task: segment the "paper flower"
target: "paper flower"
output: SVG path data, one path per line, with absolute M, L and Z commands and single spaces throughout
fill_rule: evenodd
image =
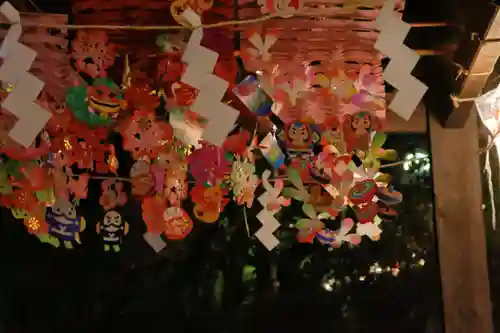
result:
M 246 70 L 255 71 L 264 69 L 268 70 L 271 68 L 268 64 L 271 60 L 271 54 L 269 51 L 271 47 L 275 44 L 278 39 L 278 35 L 275 33 L 268 33 L 263 36 L 259 33 L 255 31 L 250 31 L 248 34 L 248 40 L 253 47 L 244 48 L 242 51 L 241 56 L 244 62 Z
M 155 155 L 155 152 L 158 152 L 158 148 L 161 147 L 163 141 L 172 138 L 173 131 L 170 124 L 162 122 L 156 120 L 154 113 L 142 110 L 136 110 L 132 118 L 125 127 L 122 132 L 122 136 L 124 140 L 124 148 L 132 153 L 133 157 L 137 159 L 138 158 L 145 155 Z
M 76 63 L 77 70 L 85 73 L 93 77 L 106 77 L 106 70 L 114 63 L 115 57 L 115 53 L 113 47 L 108 44 L 108 38 L 106 32 L 102 31 L 92 31 L 78 30 L 75 39 L 72 43 L 72 56 Z
M 267 193 L 269 193 L 269 200 L 266 209 L 272 211 L 280 209 L 283 206 L 290 206 L 291 200 L 280 195 L 283 190 L 284 186 L 284 182 L 281 178 L 274 181 L 274 187 L 269 182 L 269 178 L 271 174 L 270 170 L 265 170 L 262 176 L 262 184 Z
M 238 160 L 233 163 L 233 166 L 231 172 L 232 192 L 236 199 L 236 203 L 239 205 L 245 204 L 248 209 L 252 206 L 254 198 L 254 193 L 259 183 L 259 178 L 255 174 L 255 165 L 245 161 L 240 161 Z
M 102 193 L 99 202 L 102 207 L 107 211 L 108 210 L 113 209 L 119 205 L 122 206 L 126 203 L 128 199 L 127 194 L 123 190 L 123 184 L 114 180 L 104 180 L 101 185 Z
M 353 220 L 349 218 L 347 218 L 342 221 L 340 229 L 335 231 L 332 231 L 328 229 L 324 229 L 318 232 L 317 237 L 320 243 L 324 244 L 329 245 L 333 248 L 341 248 L 342 244 L 346 242 L 355 245 L 359 244 L 361 241 L 361 236 L 357 234 L 349 234 L 355 224 Z
M 283 193 L 284 196 L 300 201 L 308 202 L 310 198 L 310 194 L 305 187 L 302 181 L 301 176 L 299 171 L 295 169 L 289 167 L 286 171 L 287 179 L 291 182 L 294 187 L 288 187 L 284 188 Z
M 321 220 L 326 215 L 322 214 L 317 214 L 315 210 L 312 205 L 308 204 L 304 204 L 302 208 L 304 212 L 308 218 L 300 219 L 296 222 L 295 226 L 299 231 L 297 235 L 297 240 L 302 243 L 313 243 L 315 236 L 316 238 L 317 233 L 324 229 L 325 225 Z
M 75 179 L 69 179 L 68 183 L 68 187 L 70 191 L 74 196 L 77 199 L 86 199 L 88 194 L 88 182 L 90 178 L 90 174 L 81 174 Z
M 214 184 L 220 179 L 231 172 L 231 165 L 224 152 L 221 148 L 215 146 L 201 140 L 201 148 L 197 149 L 188 156 L 186 160 L 189 165 L 189 172 L 194 177 L 197 184 L 201 184 L 205 183 Z

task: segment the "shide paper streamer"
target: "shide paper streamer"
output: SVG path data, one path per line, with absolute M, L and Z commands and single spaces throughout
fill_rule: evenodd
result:
M 255 233 L 256 238 L 270 251 L 274 249 L 279 243 L 279 239 L 273 234 L 280 226 L 280 222 L 273 216 L 281 210 L 281 206 L 286 206 L 291 202 L 287 199 L 279 196 L 283 188 L 283 180 L 277 180 L 274 187 L 270 184 L 268 180 L 271 174 L 270 170 L 265 170 L 262 176 L 262 183 L 265 190 L 266 190 L 258 199 L 263 208 L 257 215 L 257 219 L 262 223 L 262 227 Z
M 376 20 L 377 28 L 381 31 L 374 48 L 383 53 L 391 59 L 383 74 L 384 80 L 398 90 L 389 106 L 392 110 L 405 120 L 409 120 L 428 88 L 427 86 L 417 79 L 411 74 L 420 57 L 415 51 L 404 45 L 404 41 L 411 27 L 408 23 L 404 22 L 394 10 L 395 4 L 395 0 L 387 0 L 379 15 Z
M 18 143 L 25 147 L 29 147 L 34 141 L 51 117 L 51 113 L 34 102 L 45 85 L 43 82 L 28 72 L 36 58 L 37 52 L 21 43 L 18 42 L 22 32 L 21 20 L 19 12 L 8 2 L 4 2 L 0 8 L 0 12 L 12 23 L 0 49 L 0 56 L 4 59 L 4 63 L 0 70 L 0 80 L 13 86 L 13 89 L 2 104 L 2 107 L 9 111 L 19 119 L 9 133 L 9 137 Z
M 191 107 L 191 111 L 196 113 L 208 121 L 202 133 L 202 138 L 206 141 L 216 146 L 221 147 L 228 135 L 233 129 L 236 121 L 239 115 L 239 111 L 221 102 L 229 85 L 227 81 L 213 74 L 213 71 L 217 61 L 218 53 L 208 49 L 201 45 L 203 34 L 203 28 L 199 27 L 202 24 L 200 18 L 192 9 L 188 8 L 184 11 L 183 16 L 192 26 L 197 27 L 192 33 L 181 60 L 188 65 L 182 78 L 182 82 L 191 86 L 199 91 L 197 96 Z

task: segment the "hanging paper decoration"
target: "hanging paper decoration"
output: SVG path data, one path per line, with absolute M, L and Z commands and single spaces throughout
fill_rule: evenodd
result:
M 274 249 L 279 244 L 279 240 L 272 234 L 279 228 L 280 224 L 274 216 L 281 208 L 283 206 L 288 206 L 291 200 L 279 195 L 284 188 L 283 180 L 276 180 L 273 187 L 269 182 L 269 178 L 271 174 L 270 170 L 265 170 L 262 176 L 262 184 L 265 190 L 265 191 L 258 199 L 263 208 L 257 215 L 257 219 L 262 223 L 262 227 L 254 234 L 264 246 L 270 251 Z
M 233 188 L 232 189 L 233 194 L 235 198 L 235 202 L 239 205 L 244 205 L 248 208 L 252 207 L 254 197 L 254 193 L 259 183 L 259 178 L 255 174 L 255 166 L 247 161 L 242 161 L 236 160 L 233 164 L 232 170 L 230 175 Z
M 299 12 L 303 9 L 303 0 L 258 0 L 258 3 L 261 7 L 261 12 L 265 14 L 269 14 L 275 16 L 283 17 L 284 18 L 292 16 Z
M 496 208 L 494 202 L 494 191 L 490 158 L 489 154 L 489 150 L 495 146 L 497 152 L 497 156 L 500 156 L 500 89 L 498 85 L 496 88 L 475 99 L 475 103 L 480 119 L 489 132 L 488 146 L 486 148 L 485 165 L 485 169 L 487 177 L 491 211 L 493 229 L 496 230 Z
M 106 70 L 115 62 L 115 52 L 112 46 L 108 44 L 108 38 L 105 31 L 94 31 L 78 30 L 75 39 L 72 43 L 72 56 L 75 61 L 77 70 L 94 78 L 99 78 L 106 77 L 107 73 Z
M 361 236 L 357 234 L 349 233 L 351 231 L 355 224 L 353 220 L 349 218 L 343 220 L 341 226 L 339 230 L 334 231 L 327 229 L 323 229 L 318 232 L 317 236 L 320 243 L 331 246 L 333 248 L 337 248 L 341 247 L 343 243 L 349 243 L 353 245 L 358 245 L 361 241 Z
M 114 61 L 114 51 L 103 33 L 77 32 L 72 49 L 73 64 L 86 79 L 68 85 L 65 103 L 44 92 L 39 99 L 53 114 L 33 145 L 25 148 L 8 140 L 8 135 L 16 122 L 15 116 L 0 111 L 0 204 L 9 209 L 28 231 L 45 243 L 70 248 L 81 242 L 81 234 L 85 227 L 80 202 L 99 204 L 103 210 L 102 220 L 94 222 L 104 251 L 119 252 L 130 227 L 120 213 L 123 206 L 139 203 L 146 230 L 144 239 L 156 253 L 166 248 L 168 243 L 181 241 L 203 223 L 211 224 L 222 233 L 226 228 L 216 228 L 218 222 L 229 217 L 228 212 L 236 210 L 243 218 L 232 223 L 244 223 L 249 233 L 257 222 L 255 237 L 270 251 L 278 246 L 282 229 L 290 228 L 297 233 L 297 242 L 337 248 L 345 244 L 355 246 L 362 240 L 378 241 L 385 223 L 394 219 L 403 196 L 389 185 L 390 176 L 381 172 L 384 162 L 397 160 L 396 151 L 383 149 L 386 137 L 380 130 L 379 116 L 384 114 L 383 89 L 376 64 L 355 66 L 344 61 L 345 50 L 339 48 L 328 55 L 332 58 L 309 62 L 298 53 L 289 61 L 282 61 L 279 54 L 271 54 L 272 47 L 279 49 L 279 42 L 273 33 L 262 36 L 251 31 L 249 42 L 241 53 L 248 70 L 255 66 L 256 72 L 226 91 L 230 83 L 221 79 L 235 75 L 233 51 L 228 61 L 218 61 L 218 44 L 225 35 L 215 32 L 203 37 L 199 15 L 207 5 L 189 0 L 175 2 L 172 8 L 179 9 L 178 17 L 195 29 L 186 45 L 181 35 L 158 36 L 160 64 L 154 64 L 158 86 L 154 90 L 143 69 L 143 63 L 129 64 L 126 56 L 122 83 L 114 82 L 116 63 L 108 78 L 107 71 Z M 277 1 L 265 3 L 271 15 L 287 15 L 287 11 L 301 9 L 300 3 Z M 280 211 L 293 212 L 297 204 L 303 208 L 286 223 L 278 220 Z M 89 181 L 101 188 L 99 199 L 92 197 Z M 258 193 L 258 222 L 246 215 L 254 214 L 255 195 Z M 0 92 L 0 99 L 11 96 Z M 15 23 L 11 29 L 21 28 Z
M 222 188 L 221 183 L 219 182 L 212 186 L 197 185 L 190 191 L 191 200 L 195 205 L 193 209 L 194 216 L 199 220 L 206 223 L 215 223 L 219 218 L 220 214 L 229 200 L 226 196 L 228 195 L 228 191 Z
M 85 219 L 77 214 L 75 206 L 70 202 L 64 199 L 57 199 L 53 207 L 50 208 L 45 219 L 49 225 L 49 234 L 63 242 L 65 248 L 69 249 L 73 248 L 73 243 L 81 244 L 80 234 L 86 227 Z
M 375 46 L 376 49 L 384 54 L 391 59 L 383 74 L 384 80 L 398 90 L 394 98 L 388 107 L 405 120 L 409 120 L 415 110 L 422 99 L 428 87 L 411 74 L 420 57 L 417 53 L 404 44 L 405 39 L 411 27 L 408 23 L 402 21 L 399 14 L 394 11 L 396 0 L 386 0 L 386 1 L 376 20 L 376 24 L 380 34 Z
M 191 106 L 191 110 L 207 120 L 207 123 L 203 130 L 202 138 L 216 146 L 221 146 L 229 133 L 233 128 L 239 113 L 237 110 L 221 102 L 222 99 L 230 83 L 212 74 L 219 54 L 204 47 L 200 44 L 203 37 L 203 29 L 198 27 L 201 25 L 200 17 L 189 8 L 184 11 L 184 17 L 192 26 L 197 27 L 192 33 L 182 59 L 187 65 L 186 69 L 182 77 L 182 82 L 187 84 L 195 88 L 199 91 L 195 101 Z
M 308 154 L 312 151 L 315 144 L 319 142 L 320 138 L 317 127 L 308 121 L 298 121 L 285 124 L 285 126 L 283 130 L 279 132 L 278 136 L 287 152 L 292 155 Z
M 44 83 L 28 72 L 37 55 L 35 51 L 18 42 L 22 32 L 20 14 L 10 3 L 5 1 L 0 8 L 0 12 L 12 23 L 0 49 L 0 55 L 4 60 L 0 72 L 0 81 L 13 86 L 14 87 L 2 104 L 2 107 L 17 117 L 18 120 L 9 132 L 9 137 L 24 147 L 29 147 L 34 141 L 45 125 L 51 117 L 51 113 L 38 105 L 34 101 L 43 88 Z
M 113 210 L 106 212 L 102 222 L 99 222 L 96 226 L 96 232 L 101 236 L 101 240 L 104 246 L 104 251 L 108 252 L 111 250 L 115 252 L 120 252 L 120 247 L 122 243 L 124 236 L 128 234 L 129 230 L 129 225 L 122 217 L 117 211 Z
M 246 68 L 251 71 L 255 71 L 263 69 L 269 71 L 271 68 L 271 63 L 272 56 L 269 50 L 278 39 L 277 33 L 267 33 L 263 36 L 259 33 L 255 31 L 249 31 L 248 34 L 249 35 L 248 40 L 252 46 L 243 49 L 240 56 L 244 59 Z

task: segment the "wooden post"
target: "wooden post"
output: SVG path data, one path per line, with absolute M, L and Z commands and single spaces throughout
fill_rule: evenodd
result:
M 485 234 L 483 222 L 481 175 L 478 151 L 478 128 L 476 111 L 472 110 L 463 128 L 457 129 L 445 129 L 432 116 L 430 120 L 430 129 L 435 200 L 435 206 L 442 287 L 444 307 L 445 333 L 492 333 L 492 315 L 486 253 Z

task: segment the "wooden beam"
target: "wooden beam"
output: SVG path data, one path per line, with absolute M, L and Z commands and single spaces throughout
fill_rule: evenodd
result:
M 435 219 L 437 224 L 439 257 L 444 305 L 445 333 L 492 333 L 492 312 L 486 256 L 485 233 L 483 224 L 481 175 L 479 158 L 477 117 L 473 109 L 473 113 L 467 120 L 461 129 L 445 129 L 433 117 L 430 121 L 430 127 L 435 203 Z
M 388 111 L 386 115 L 385 125 L 384 132 L 390 132 L 413 133 L 423 133 L 427 132 L 427 127 L 426 110 L 424 104 L 420 103 L 410 119 L 407 121 L 400 117 L 392 111 Z
M 463 17 L 461 18 L 466 22 L 461 22 L 465 32 L 462 40 L 459 45 L 454 57 L 454 62 L 466 70 L 464 75 L 458 75 L 456 84 L 458 88 L 456 94 L 457 98 L 468 99 L 477 97 L 481 95 L 486 82 L 489 76 L 493 71 L 495 65 L 500 55 L 500 7 L 495 5 L 489 1 L 484 0 L 464 1 Z M 467 120 L 471 109 L 473 108 L 473 102 L 464 102 L 452 111 L 444 125 L 447 127 L 456 128 L 462 127 Z

